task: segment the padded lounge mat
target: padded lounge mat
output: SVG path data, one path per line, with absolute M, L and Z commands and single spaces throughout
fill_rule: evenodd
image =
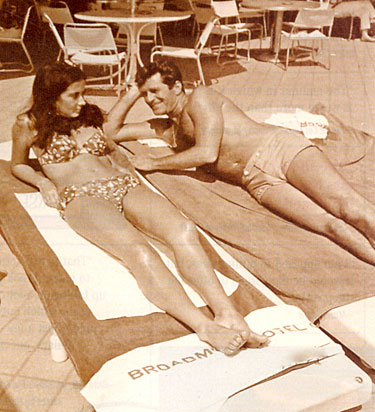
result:
M 134 348 L 164 341 L 192 333 L 189 329 L 165 313 L 153 313 L 149 315 L 102 320 L 97 320 L 85 304 L 79 292 L 55 255 L 38 231 L 28 214 L 15 197 L 14 193 L 34 191 L 31 187 L 17 180 L 11 175 L 8 162 L 0 160 L 0 229 L 11 250 L 18 258 L 40 298 L 51 322 L 67 351 L 83 383 L 87 383 L 94 373 L 107 361 Z M 245 281 L 231 268 L 225 264 L 205 241 L 205 246 L 216 268 L 223 274 L 239 282 L 240 286 L 231 297 L 244 315 L 257 308 L 262 308 L 271 304 L 263 295 Z M 104 272 L 103 276 L 111 275 Z
M 329 309 L 375 295 L 375 268 L 359 260 L 324 237 L 310 232 L 286 221 L 261 206 L 242 188 L 219 180 L 202 170 L 195 172 L 186 171 L 174 172 L 155 172 L 144 175 L 168 198 L 192 220 L 217 240 L 221 246 L 287 303 L 300 307 L 313 322 Z M 311 112 L 325 115 L 329 122 L 328 138 L 318 144 L 344 177 L 361 193 L 375 204 L 375 150 L 373 137 L 347 126 L 321 106 L 316 106 Z M 132 153 L 147 150 L 137 142 L 130 142 L 125 145 Z

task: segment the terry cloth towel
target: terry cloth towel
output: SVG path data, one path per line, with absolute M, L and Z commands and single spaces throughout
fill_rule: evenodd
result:
M 269 118 L 265 120 L 265 123 L 300 131 L 309 139 L 326 139 L 328 132 L 328 121 L 325 116 L 308 112 L 297 108 L 294 113 L 289 113 L 279 112 L 272 114 Z
M 270 337 L 270 345 L 260 349 L 243 349 L 236 356 L 228 357 L 200 341 L 195 334 L 154 345 L 139 348 L 113 359 L 106 363 L 84 388 L 81 392 L 94 407 L 97 412 L 194 412 L 219 410 L 227 398 L 237 392 L 296 365 L 305 364 L 343 353 L 341 346 L 335 343 L 321 331 L 312 325 L 300 309 L 287 305 L 281 305 L 254 311 L 245 318 L 252 330 Z
M 18 199 L 30 216 L 41 234 L 55 253 L 75 284 L 79 289 L 84 300 L 96 318 L 100 320 L 128 316 L 141 316 L 162 311 L 146 299 L 129 271 L 121 264 L 103 251 L 74 232 L 70 227 L 60 216 L 56 209 L 46 206 L 41 197 L 40 193 L 22 193 L 16 195 Z M 192 288 L 182 281 L 172 260 L 156 246 L 153 246 L 165 264 L 179 280 L 188 295 L 195 305 L 199 307 L 206 305 Z M 238 283 L 216 272 L 227 294 L 231 295 L 238 288 Z
M 0 159 L 0 230 L 10 249 L 22 265 L 30 281 L 37 292 L 52 326 L 63 344 L 82 382 L 86 384 L 105 362 L 140 346 L 146 346 L 188 335 L 193 331 L 166 313 L 156 312 L 142 316 L 131 316 L 101 320 L 95 318 L 85 302 L 78 288 L 64 268 L 61 262 L 42 236 L 27 212 L 13 193 L 35 193 L 36 189 L 16 179 L 11 173 L 9 162 Z M 215 269 L 240 285 L 230 297 L 231 301 L 244 316 L 255 309 L 271 305 L 273 303 L 257 289 L 249 284 L 237 271 L 232 264 L 228 264 L 202 235 L 201 241 Z M 208 316 L 212 316 L 208 307 L 199 309 Z M 36 163 L 30 163 L 36 168 Z
M 274 214 L 256 202 L 243 188 L 220 180 L 201 169 L 194 172 L 180 171 L 144 173 L 145 177 L 193 221 L 211 235 L 224 249 L 281 298 L 284 302 L 300 307 L 313 322 L 330 309 L 375 295 L 375 267 L 361 261 L 323 236 L 317 235 L 297 226 Z M 375 204 L 375 151 L 374 138 L 365 133 L 347 126 L 319 105 L 311 112 L 325 116 L 330 124 L 327 138 L 316 142 L 342 175 L 362 194 Z M 159 155 L 163 149 L 166 154 L 167 148 L 150 149 L 136 142 L 130 142 L 125 145 L 130 151 L 140 153 L 151 150 Z

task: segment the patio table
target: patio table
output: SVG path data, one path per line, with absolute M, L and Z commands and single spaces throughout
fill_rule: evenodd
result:
M 156 23 L 179 21 L 189 18 L 192 12 L 188 11 L 153 10 L 141 10 L 132 12 L 124 8 L 113 8 L 105 10 L 94 10 L 77 13 L 74 15 L 76 19 L 92 22 L 127 24 L 129 35 L 129 42 L 128 46 L 129 54 L 129 66 L 127 82 L 134 82 L 137 69 L 137 62 L 142 67 L 144 66 L 140 56 L 140 36 L 143 29 L 147 26 Z
M 247 8 L 267 10 L 275 13 L 275 20 L 271 38 L 270 49 L 259 54 L 256 58 L 259 60 L 274 63 L 278 63 L 282 57 L 279 56 L 278 60 L 276 60 L 276 55 L 278 54 L 280 47 L 280 42 L 284 11 L 297 11 L 306 8 L 319 8 L 320 3 L 312 1 L 296 0 L 244 0 L 241 5 L 243 9 Z

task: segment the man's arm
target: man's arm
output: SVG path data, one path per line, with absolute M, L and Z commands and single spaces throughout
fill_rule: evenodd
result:
M 217 160 L 221 144 L 224 128 L 224 122 L 222 110 L 222 100 L 218 99 L 218 95 L 209 89 L 201 87 L 195 90 L 187 107 L 188 114 L 193 122 L 195 143 L 193 147 L 179 153 L 157 158 L 153 157 L 135 156 L 132 160 L 133 165 L 137 168 L 143 170 L 181 170 L 213 163 Z
M 130 110 L 141 96 L 138 87 L 134 86 L 125 94 L 120 97 L 108 114 L 106 119 L 103 125 L 103 129 L 106 135 L 115 142 L 119 142 L 132 140 L 154 138 L 161 138 L 172 144 L 172 122 L 168 119 L 150 119 L 150 120 L 137 123 L 129 123 L 125 124 L 126 117 Z

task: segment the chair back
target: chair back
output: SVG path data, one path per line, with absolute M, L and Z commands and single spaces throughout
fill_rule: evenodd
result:
M 23 41 L 27 28 L 31 10 L 34 6 L 30 6 L 27 10 L 22 24 L 22 28 L 19 28 L 13 27 L 8 30 L 0 31 L 0 41 L 9 43 L 10 42 L 18 42 L 16 43 L 23 42 Z
M 224 18 L 234 17 L 238 17 L 239 16 L 239 12 L 235 0 L 227 0 L 221 1 L 211 0 L 211 6 L 213 11 L 215 15 L 221 19 Z
M 54 24 L 59 24 L 63 25 L 66 23 L 74 21 L 69 8 L 67 4 L 62 1 L 58 1 L 48 6 L 44 5 L 40 5 L 40 9 L 43 22 L 49 22 L 44 19 L 44 15 L 47 14 Z
M 328 9 L 327 10 L 318 8 L 316 9 L 303 9 L 299 11 L 297 15 L 295 20 L 295 24 L 299 26 L 314 28 L 332 27 L 334 19 L 334 10 Z
M 64 40 L 65 46 L 69 53 L 90 51 L 89 52 L 111 51 L 117 53 L 117 49 L 111 29 L 108 24 L 100 23 L 66 23 L 64 26 Z
M 36 6 L 30 6 L 27 10 L 24 20 L 21 33 L 21 39 L 25 39 L 24 38 L 27 28 L 31 12 L 31 10 Z
M 51 19 L 47 13 L 45 13 L 42 15 L 44 22 L 45 20 L 48 24 L 51 30 L 54 35 L 57 42 L 59 46 L 61 51 L 63 52 L 65 57 L 67 57 L 66 49 L 63 41 L 61 38 L 59 33 L 56 27 Z
M 199 55 L 202 51 L 206 44 L 213 29 L 215 24 L 218 19 L 216 16 L 211 16 L 211 17 L 203 30 L 200 35 L 194 48 L 195 48 L 197 54 Z

